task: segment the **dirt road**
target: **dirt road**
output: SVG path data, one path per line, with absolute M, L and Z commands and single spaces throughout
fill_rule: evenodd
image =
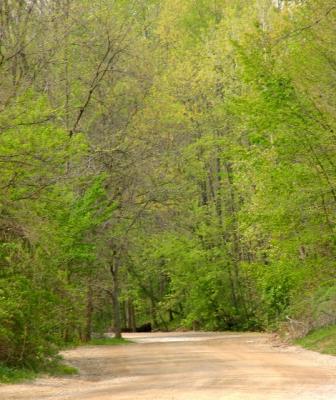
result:
M 7 400 L 196 400 L 308 400 L 336 400 L 336 358 L 294 348 L 272 346 L 269 336 L 262 334 L 176 333 L 165 334 L 128 334 L 137 344 L 109 347 L 105 346 L 85 347 L 63 353 L 65 357 L 72 365 L 78 366 L 81 372 L 79 376 L 59 379 L 51 378 L 40 379 L 33 383 L 10 386 L 0 386 L 0 400 Z

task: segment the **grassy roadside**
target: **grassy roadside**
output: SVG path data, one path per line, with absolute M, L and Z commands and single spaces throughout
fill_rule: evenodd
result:
M 37 377 L 38 374 L 34 371 L 26 369 L 20 369 L 8 367 L 5 365 L 1 363 L 0 366 L 0 383 L 4 384 L 17 383 L 24 381 L 31 380 Z
M 106 345 L 110 346 L 119 345 L 131 344 L 135 342 L 122 338 L 119 339 L 115 338 L 107 338 L 103 337 L 105 338 L 97 338 L 91 339 L 88 343 L 84 343 L 84 345 Z
M 69 376 L 77 374 L 79 372 L 76 368 L 64 363 L 61 356 L 57 356 L 55 359 L 39 370 L 34 370 L 26 368 L 19 368 L 9 367 L 2 363 L 0 363 L 0 384 L 12 384 L 26 381 L 30 381 L 42 375 L 57 376 Z M 108 346 L 125 345 L 134 343 L 131 341 L 126 339 L 104 338 L 96 338 L 86 343 L 81 343 L 74 345 L 68 346 L 65 348 L 75 348 L 79 346 L 84 346 L 88 345 L 97 346 L 103 345 Z
M 21 368 L 9 367 L 0 362 L 0 384 L 11 384 L 23 382 L 28 381 L 35 379 L 39 376 L 47 374 L 49 376 L 65 376 L 74 375 L 78 373 L 77 367 L 76 368 L 64 363 L 59 359 L 54 360 L 47 365 L 43 368 L 36 370 L 25 368 Z
M 301 339 L 296 339 L 295 343 L 307 349 L 317 351 L 324 354 L 328 354 L 336 356 L 336 325 L 331 326 L 315 330 L 309 333 L 308 335 Z

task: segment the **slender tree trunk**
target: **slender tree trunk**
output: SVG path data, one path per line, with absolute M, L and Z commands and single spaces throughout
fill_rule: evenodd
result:
M 133 303 L 131 299 L 128 299 L 127 304 L 128 323 L 128 327 L 132 332 L 136 332 L 136 325 L 134 308 Z
M 216 211 L 220 228 L 223 233 L 223 220 L 222 199 L 222 172 L 221 161 L 219 157 L 220 156 L 217 156 L 216 161 L 216 169 L 217 181 L 216 200 L 215 198 L 216 206 Z
M 112 282 L 113 286 L 112 293 L 112 301 L 114 321 L 114 330 L 115 338 L 120 338 L 122 337 L 121 332 L 121 318 L 120 313 L 119 290 L 119 282 L 118 278 L 119 266 L 119 261 L 116 256 L 115 258 L 114 256 L 110 269 L 112 277 Z
M 88 282 L 87 295 L 86 318 L 85 333 L 84 340 L 88 342 L 89 341 L 91 340 L 92 336 L 92 326 L 93 306 L 93 292 L 91 279 L 90 278 Z
M 150 306 L 151 324 L 154 329 L 155 329 L 159 327 L 159 324 L 157 319 L 157 315 L 155 302 L 153 298 L 150 298 Z
M 240 280 L 239 273 L 240 249 L 240 245 L 237 230 L 238 226 L 237 226 L 236 203 L 236 195 L 234 186 L 233 177 L 232 165 L 230 162 L 226 162 L 225 165 L 227 175 L 227 179 L 229 186 L 229 192 L 230 196 L 229 201 L 229 207 L 232 221 L 231 226 L 231 239 L 232 249 L 231 253 L 232 263 L 231 275 L 233 292 L 233 298 L 235 307 L 238 307 L 240 302 L 244 302 L 243 301 L 241 294 Z M 244 304 L 241 305 L 245 308 Z

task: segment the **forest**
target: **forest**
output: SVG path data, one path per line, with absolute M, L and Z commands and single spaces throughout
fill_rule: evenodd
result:
M 336 93 L 336 4 L 330 0 L 0 0 L 0 363 L 9 366 L 39 368 L 65 345 L 89 341 L 93 335 L 113 330 L 116 336 L 138 329 L 171 330 L 178 329 L 252 331 L 288 331 L 299 337 L 316 328 L 336 323 Z

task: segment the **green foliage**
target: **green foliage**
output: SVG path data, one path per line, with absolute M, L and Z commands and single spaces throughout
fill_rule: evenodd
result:
M 104 177 L 98 176 L 90 179 L 82 195 L 75 193 L 72 185 L 77 184 L 77 178 L 68 175 L 66 165 L 71 161 L 73 168 L 85 155 L 87 147 L 84 139 L 79 135 L 72 142 L 66 132 L 50 121 L 54 118 L 45 98 L 39 97 L 32 92 L 28 92 L 17 100 L 20 107 L 11 107 L 1 114 L 0 119 L 3 126 L 7 126 L 0 136 L 1 159 L 4 173 L 1 177 L 2 189 L 0 204 L 0 220 L 1 224 L 0 247 L 1 274 L 0 279 L 0 359 L 10 365 L 37 369 L 43 367 L 46 359 L 53 358 L 57 353 L 58 347 L 66 340 L 75 340 L 85 320 L 81 315 L 83 297 L 80 291 L 80 286 L 69 281 L 70 266 L 73 270 L 83 269 L 83 265 L 94 259 L 95 246 L 87 241 L 87 234 L 109 218 L 115 206 L 108 204 L 103 188 Z M 46 119 L 42 124 L 36 122 Z
M 44 362 L 44 356 L 54 356 L 57 349 L 54 344 L 57 340 L 57 332 L 54 331 L 55 328 L 53 319 L 45 320 L 45 313 L 52 315 L 56 303 L 55 298 L 48 290 L 36 287 L 26 278 L 16 276 L 13 280 L 2 280 L 1 307 L 1 335 L 0 333 L 1 358 L 11 365 L 19 364 L 29 367 L 35 367 Z
M 32 380 L 36 378 L 42 374 L 47 374 L 51 376 L 69 376 L 78 374 L 78 369 L 67 364 L 62 363 L 61 360 L 56 358 L 45 365 L 39 369 L 14 368 L 1 363 L 0 366 L 0 383 L 7 384 L 12 384 L 19 383 Z
M 11 384 L 18 383 L 24 381 L 28 381 L 33 379 L 37 377 L 37 373 L 29 369 L 18 369 L 9 367 L 1 363 L 0 366 L 0 382 L 6 384 Z
M 65 4 L 54 2 L 32 3 L 28 11 L 23 2 L 4 3 L 0 10 L 1 30 L 0 73 L 0 362 L 7 366 L 41 368 L 66 344 L 88 341 L 93 330 L 103 332 L 118 324 L 129 330 L 150 322 L 156 330 L 183 327 L 198 329 L 274 329 L 291 320 L 308 329 L 335 323 L 335 287 L 334 283 L 336 187 L 335 134 L 336 130 L 334 16 L 326 1 L 308 2 L 286 2 L 277 10 L 273 1 L 214 1 L 170 0 L 95 2 L 74 0 Z
M 183 132 L 188 138 L 182 146 L 183 159 L 178 170 L 183 176 L 180 186 L 188 189 L 178 210 L 181 220 L 173 234 L 159 233 L 155 239 L 141 246 L 136 278 L 146 290 L 140 292 L 155 302 L 161 320 L 173 318 L 190 327 L 197 321 L 197 325 L 207 329 L 277 328 L 288 316 L 305 319 L 304 323 L 317 325 L 328 317 L 322 313 L 333 301 L 327 293 L 319 297 L 321 282 L 329 281 L 333 277 L 335 196 L 334 139 L 331 134 L 335 123 L 335 111 L 330 81 L 326 77 L 331 71 L 325 61 L 326 54 L 334 60 L 334 54 L 327 39 L 332 37 L 330 21 L 323 18 L 321 24 L 308 24 L 316 19 L 317 8 L 306 4 L 276 12 L 271 2 L 254 2 L 250 5 L 240 2 L 234 5 L 224 2 L 217 8 L 217 17 L 213 18 L 214 4 L 210 2 L 203 7 L 199 4 L 175 2 L 180 8 L 173 35 L 164 22 L 171 22 L 170 5 L 163 8 L 160 33 L 163 44 L 174 38 L 175 44 L 169 52 L 170 61 L 174 66 L 163 74 L 155 87 L 165 96 L 169 93 L 168 104 L 162 104 L 161 130 L 167 129 L 166 110 L 182 102 L 186 108 Z M 317 52 L 316 42 L 323 47 L 324 51 Z M 321 16 L 326 5 L 321 1 Z M 330 320 L 336 316 L 332 307 Z M 189 37 L 183 37 L 187 30 Z M 323 101 L 323 93 L 328 93 Z
M 317 351 L 326 354 L 336 355 L 336 326 L 328 326 L 330 327 L 321 328 L 313 331 L 303 338 L 296 341 L 297 344 L 307 349 Z

